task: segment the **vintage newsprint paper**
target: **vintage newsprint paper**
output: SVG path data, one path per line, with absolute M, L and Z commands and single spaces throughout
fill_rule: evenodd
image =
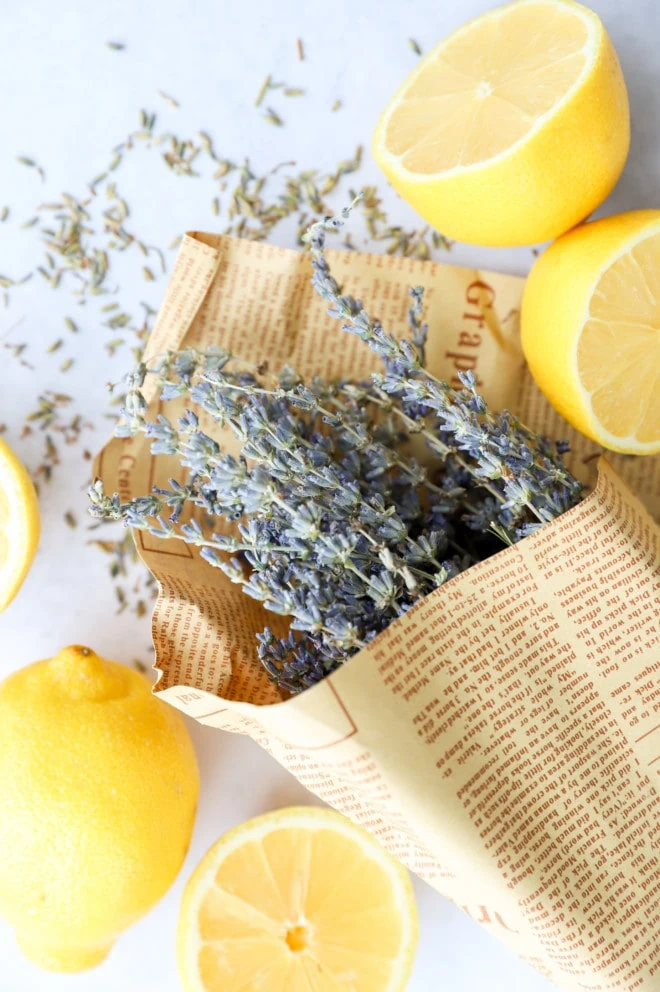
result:
M 298 697 L 283 701 L 256 663 L 255 634 L 274 619 L 185 545 L 138 534 L 139 552 L 160 583 L 153 623 L 159 695 L 203 724 L 251 735 L 316 794 L 372 831 L 394 855 L 492 931 L 563 990 L 660 991 L 660 531 L 652 518 L 660 513 L 660 458 L 606 458 L 550 411 L 524 367 L 517 333 L 522 279 L 402 258 L 333 251 L 329 257 L 337 279 L 392 331 L 405 333 L 409 286 L 424 285 L 430 331 L 428 358 L 433 373 L 452 380 L 459 370 L 473 369 L 490 404 L 515 410 L 529 425 L 572 441 L 571 467 L 593 490 L 583 503 L 528 539 L 469 570 L 426 598 L 335 674 Z M 365 376 L 376 364 L 371 352 L 330 319 L 309 285 L 309 262 L 300 253 L 198 232 L 185 238 L 149 347 L 152 356 L 168 348 L 219 345 L 275 368 L 288 362 L 303 374 Z M 165 483 L 173 468 L 152 458 L 142 437 L 109 443 L 97 461 L 98 474 L 125 499 Z M 152 414 L 160 404 L 152 383 Z

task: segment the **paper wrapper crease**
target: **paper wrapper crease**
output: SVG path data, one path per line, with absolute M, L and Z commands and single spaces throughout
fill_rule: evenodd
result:
M 660 513 L 660 459 L 612 456 L 598 465 L 599 450 L 567 426 L 538 393 L 520 355 L 518 321 L 521 278 L 386 256 L 331 251 L 329 258 L 336 278 L 391 330 L 405 333 L 409 286 L 424 285 L 429 334 L 428 363 L 434 374 L 450 379 L 471 368 L 491 405 L 514 410 L 529 426 L 571 442 L 570 468 L 594 489 L 583 503 L 543 530 L 461 575 L 423 600 L 324 683 L 283 702 L 256 661 L 256 632 L 274 619 L 186 545 L 137 533 L 140 555 L 158 579 L 160 592 L 152 624 L 159 672 L 158 695 L 203 724 L 251 735 L 314 793 L 373 832 L 392 854 L 496 934 L 559 987 L 568 990 L 660 990 L 660 533 L 652 518 Z M 311 288 L 309 261 L 298 252 L 197 232 L 185 238 L 148 348 L 152 356 L 168 348 L 219 345 L 276 369 L 288 362 L 303 374 L 365 376 L 378 362 L 362 342 L 342 332 Z M 141 438 L 110 441 L 96 463 L 107 489 L 127 498 L 148 492 L 177 472 Z M 152 415 L 159 408 L 152 381 Z

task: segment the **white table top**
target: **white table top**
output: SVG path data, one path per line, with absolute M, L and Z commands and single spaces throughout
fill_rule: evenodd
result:
M 0 272 L 17 278 L 34 267 L 39 245 L 36 230 L 18 230 L 42 200 L 54 200 L 63 189 L 76 193 L 108 164 L 108 150 L 136 126 L 139 108 L 158 111 L 160 124 L 192 136 L 199 127 L 212 133 L 221 155 L 238 159 L 248 156 L 264 171 L 281 160 L 296 159 L 299 168 L 328 167 L 351 155 L 358 141 L 368 145 L 378 112 L 417 59 L 406 40 L 413 36 L 425 50 L 461 22 L 493 6 L 490 0 L 433 1 L 336 0 L 332 5 L 298 0 L 158 0 L 107 0 L 103 4 L 68 0 L 6 0 L 2 5 L 0 203 L 11 206 L 11 218 L 0 227 Z M 107 433 L 105 381 L 118 378 L 131 362 L 128 345 L 109 360 L 103 345 L 115 334 L 100 326 L 93 309 L 78 307 L 66 288 L 54 292 L 37 276 L 0 309 L 0 343 L 28 343 L 22 357 L 34 367 L 29 370 L 4 351 L 0 363 L 0 421 L 7 424 L 6 436 L 31 467 L 38 464 L 42 437 L 20 440 L 21 427 L 43 389 L 71 394 L 74 408 L 95 423 L 82 444 L 65 448 L 51 484 L 42 487 L 43 536 L 37 560 L 17 600 L 1 618 L 2 657 L 0 676 L 77 641 L 119 661 L 150 660 L 149 622 L 127 610 L 115 616 L 116 601 L 104 558 L 88 541 L 84 490 L 90 465 L 81 459 L 81 449 L 97 450 Z M 8 927 L 0 923 L 1 989 L 7 992 L 174 992 L 179 988 L 174 962 L 173 938 L 182 886 L 207 848 L 224 830 L 266 809 L 314 800 L 252 741 L 191 724 L 202 772 L 201 805 L 190 852 L 178 880 L 159 906 L 122 937 L 102 968 L 76 977 L 42 974 L 21 958 Z M 629 86 L 633 120 L 632 152 L 622 180 L 601 213 L 660 205 L 660 89 L 657 85 L 660 7 L 655 0 L 592 0 L 611 31 Z M 417 883 L 422 939 L 409 992 L 464 991 L 487 987 L 492 992 L 545 992 L 551 987 L 455 907 L 422 883 Z M 116 178 L 149 242 L 163 245 L 186 229 L 215 229 L 210 182 L 171 176 L 153 153 L 135 155 Z M 144 299 L 156 307 L 166 283 L 143 281 L 141 258 L 134 253 L 121 261 L 119 299 L 130 312 Z M 524 274 L 532 261 L 531 250 L 501 251 L 456 245 L 448 260 Z M 275 92 L 271 101 L 287 120 L 285 128 L 269 127 L 252 104 L 265 73 L 307 90 L 306 97 L 288 100 Z M 384 192 L 391 222 L 415 226 L 413 213 L 391 193 L 368 155 L 355 184 L 373 181 Z M 32 156 L 46 169 L 46 183 L 14 156 Z M 63 316 L 72 315 L 84 330 L 75 338 L 63 325 Z M 180 100 L 179 110 L 167 105 L 157 94 L 162 89 Z M 292 245 L 291 230 L 277 229 L 276 243 Z M 77 529 L 69 529 L 62 516 L 70 509 L 78 519 Z M 44 349 L 61 336 L 66 344 L 52 355 Z M 297 61 L 296 38 L 303 38 L 306 61 Z M 65 375 L 57 370 L 67 356 L 76 362 Z M 105 48 L 110 39 L 126 43 L 124 52 Z M 339 112 L 329 112 L 335 98 L 344 101 Z

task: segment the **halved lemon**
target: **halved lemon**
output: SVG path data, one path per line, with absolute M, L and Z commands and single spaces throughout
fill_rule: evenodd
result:
M 27 470 L 6 442 L 0 439 L 0 613 L 8 606 L 18 591 L 32 563 L 38 543 L 40 531 L 39 508 L 35 490 Z
M 332 810 L 312 807 L 287 808 L 256 818 L 229 832 L 213 846 L 192 875 L 184 894 L 179 921 L 177 949 L 180 976 L 185 992 L 391 992 L 403 992 L 409 977 L 418 937 L 417 913 L 408 872 L 391 858 L 372 836 Z
M 632 454 L 660 453 L 660 210 L 643 210 L 617 215 L 582 225 L 559 239 L 536 260 L 524 289 L 521 318 L 523 350 L 534 378 L 552 405 L 578 430 L 609 450 Z
M 450 238 L 486 245 L 504 246 L 536 243 L 558 236 L 588 216 L 609 194 L 624 167 L 629 145 L 629 110 L 626 88 L 614 48 L 597 14 L 571 0 L 521 0 L 478 17 L 439 43 L 402 85 L 383 113 L 375 132 L 373 155 L 397 191 L 431 224 Z

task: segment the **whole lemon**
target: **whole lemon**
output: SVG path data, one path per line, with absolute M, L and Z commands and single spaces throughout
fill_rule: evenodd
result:
M 0 686 L 0 913 L 15 929 L 21 950 L 37 965 L 59 971 L 78 971 L 98 965 L 107 955 L 119 933 L 147 912 L 165 894 L 181 867 L 191 837 L 199 791 L 199 776 L 194 750 L 182 718 L 175 710 L 153 697 L 148 681 L 135 671 L 100 657 L 87 647 L 71 646 L 10 676 Z

